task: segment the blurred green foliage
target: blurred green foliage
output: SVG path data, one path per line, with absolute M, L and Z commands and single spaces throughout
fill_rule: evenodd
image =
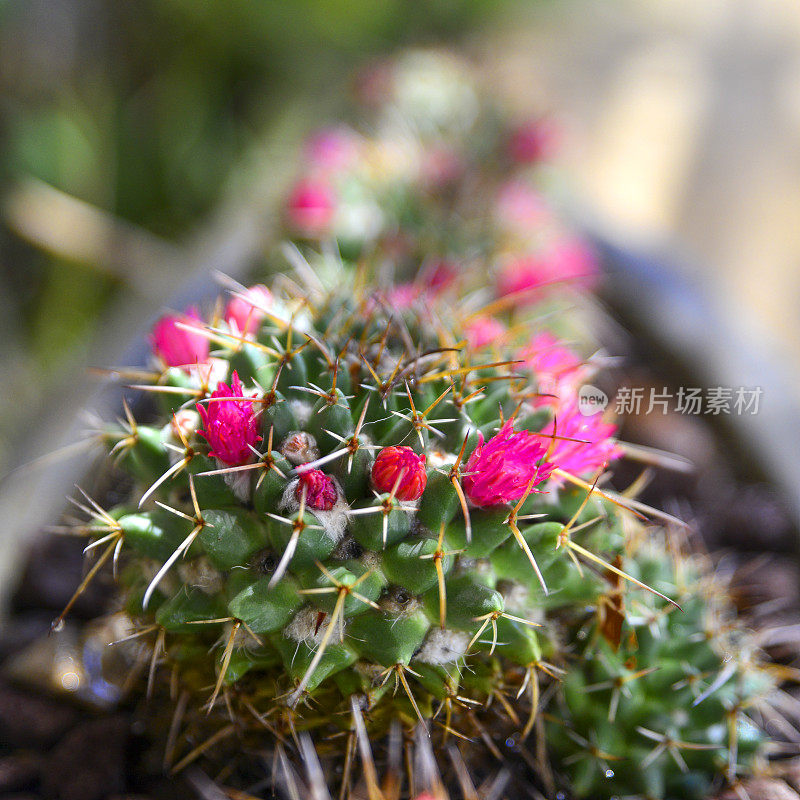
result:
M 147 0 L 138 3 L 75 1 L 51 3 L 54 14 L 45 14 L 44 3 L 6 5 L 2 20 L 2 62 L 15 62 L 10 84 L 3 87 L 2 110 L 8 173 L 28 173 L 166 236 L 182 232 L 212 205 L 227 173 L 249 143 L 297 93 L 319 97 L 342 96 L 350 70 L 363 59 L 386 54 L 404 43 L 450 42 L 487 20 L 498 8 L 497 0 L 426 2 L 406 0 L 301 0 L 278 2 L 267 0 L 228 0 L 208 3 L 195 0 Z
M 309 130 L 341 115 L 346 106 L 354 68 L 408 44 L 453 44 L 490 21 L 508 3 L 491 0 L 418 2 L 411 0 L 151 0 L 30 0 L 24 3 L 0 0 L 0 200 L 6 198 L 20 177 L 34 177 L 167 239 L 176 240 L 202 226 L 237 165 L 299 96 L 316 102 L 316 117 L 307 119 Z M 18 381 L 5 381 L 9 401 L 22 409 L 60 368 L 62 372 L 81 360 L 102 311 L 127 288 L 93 264 L 74 264 L 38 251 L 6 227 L 0 228 L 0 333 L 7 345 L 0 367 Z M 0 397 L 0 440 L 6 423 L 14 425 Z

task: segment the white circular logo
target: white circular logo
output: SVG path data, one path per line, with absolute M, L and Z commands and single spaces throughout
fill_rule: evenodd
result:
M 587 384 L 580 387 L 578 394 L 578 409 L 583 416 L 591 416 L 603 412 L 608 405 L 609 400 L 606 394 L 601 390 L 591 385 Z

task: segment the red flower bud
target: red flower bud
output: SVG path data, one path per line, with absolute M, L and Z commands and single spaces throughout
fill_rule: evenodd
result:
M 306 506 L 312 510 L 330 511 L 338 500 L 338 492 L 336 486 L 331 478 L 318 469 L 311 469 L 300 474 L 298 483 L 295 492 L 296 499 L 300 502 L 304 488 L 306 492 Z
M 328 231 L 333 220 L 335 212 L 335 198 L 332 190 L 325 182 L 303 179 L 296 184 L 289 197 L 287 205 L 288 218 L 291 225 L 306 236 L 314 237 L 322 235 Z
M 412 448 L 407 446 L 390 446 L 381 450 L 377 457 L 372 469 L 372 480 L 375 487 L 379 492 L 390 493 L 397 483 L 397 488 L 394 495 L 397 499 L 405 501 L 417 500 L 423 494 L 427 481 L 427 476 L 425 467 L 426 461 L 425 455 L 417 455 Z

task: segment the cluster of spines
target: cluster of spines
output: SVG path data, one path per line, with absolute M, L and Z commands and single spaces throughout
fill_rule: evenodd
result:
M 668 550 L 672 558 L 665 558 L 661 537 L 637 548 L 630 566 L 642 579 L 672 594 L 680 604 L 680 610 L 653 596 L 623 599 L 618 587 L 612 585 L 594 617 L 574 618 L 574 645 L 557 703 L 548 717 L 548 739 L 553 752 L 568 771 L 578 797 L 646 797 L 705 798 L 722 785 L 733 785 L 748 775 L 763 746 L 764 736 L 753 720 L 770 713 L 770 698 L 775 699 L 775 672 L 759 661 L 751 635 L 736 625 L 723 586 L 714 580 L 706 563 L 697 556 L 687 557 Z

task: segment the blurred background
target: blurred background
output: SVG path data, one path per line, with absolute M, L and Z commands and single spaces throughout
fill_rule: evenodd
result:
M 0 341 L 0 512 L 9 532 L 0 545 L 12 551 L 19 536 L 50 520 L 76 475 L 66 458 L 53 470 L 22 466 L 77 438 L 82 426 L 77 411 L 97 402 L 97 384 L 87 367 L 125 363 L 153 316 L 179 293 L 207 283 L 211 269 L 245 277 L 271 239 L 270 216 L 293 171 L 296 152 L 307 132 L 346 113 L 357 68 L 408 44 L 455 46 L 482 66 L 485 76 L 512 103 L 548 111 L 561 121 L 564 192 L 577 219 L 605 243 L 649 265 L 643 277 L 617 279 L 626 304 L 639 310 L 675 350 L 689 349 L 711 384 L 765 385 L 765 409 L 748 434 L 755 448 L 769 449 L 773 473 L 797 503 L 800 445 L 797 406 L 800 390 L 800 11 L 795 0 L 583 0 L 410 2 L 406 0 L 300 0 L 290 4 L 252 0 L 198 3 L 193 0 L 28 0 L 0 0 Z

